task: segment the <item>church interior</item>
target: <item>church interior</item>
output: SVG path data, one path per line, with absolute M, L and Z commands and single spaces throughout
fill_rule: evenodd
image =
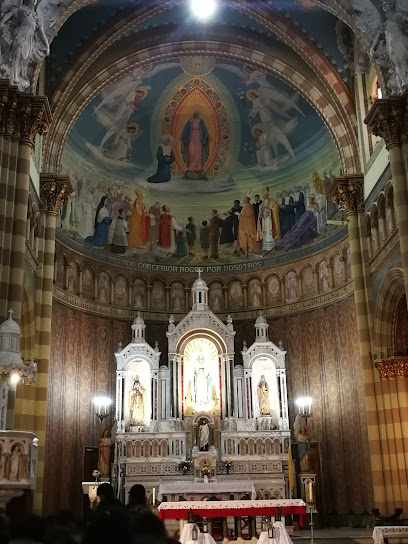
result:
M 31 515 L 49 517 L 65 511 L 81 521 L 98 508 L 98 487 L 110 483 L 116 500 L 126 504 L 133 486 L 144 485 L 147 506 L 163 521 L 170 537 L 182 543 L 250 540 L 257 543 L 324 542 L 408 542 L 408 2 L 395 0 L 0 0 L 0 537 L 4 520 Z

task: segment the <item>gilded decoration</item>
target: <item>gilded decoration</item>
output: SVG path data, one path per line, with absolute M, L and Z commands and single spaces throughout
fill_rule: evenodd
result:
M 68 200 L 71 189 L 70 181 L 68 176 L 59 176 L 52 174 L 42 174 L 40 180 L 40 197 L 42 209 L 48 213 L 53 215 L 57 215 L 61 206 Z
M 331 192 L 333 200 L 345 210 L 346 215 L 354 214 L 360 211 L 364 210 L 364 177 L 361 175 L 347 175 L 347 176 L 335 179 Z
M 405 92 L 403 96 L 376 100 L 364 121 L 367 125 L 369 129 L 375 136 L 379 136 L 385 140 L 387 148 L 391 146 L 396 145 L 408 140 L 408 115 L 407 108 L 408 92 Z
M 406 378 L 408 377 L 408 357 L 400 357 L 396 356 L 391 358 L 380 359 L 375 361 L 375 365 L 378 370 L 380 377 L 382 381 Z
M 10 86 L 6 81 L 0 81 L 0 133 L 20 140 L 20 142 L 33 147 L 36 135 L 46 133 L 51 121 L 51 113 L 47 97 L 35 96 L 31 94 L 18 92 L 17 88 Z

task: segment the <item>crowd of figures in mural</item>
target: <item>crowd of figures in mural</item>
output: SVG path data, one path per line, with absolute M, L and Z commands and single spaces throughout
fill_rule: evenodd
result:
M 310 184 L 276 192 L 272 196 L 268 187 L 264 187 L 261 194 L 253 195 L 249 192 L 241 199 L 234 200 L 228 210 L 212 209 L 208 211 L 208 219 L 197 223 L 194 217 L 176 218 L 167 204 L 157 201 L 146 204 L 144 193 L 136 188 L 134 201 L 121 185 L 107 188 L 101 185 L 95 186 L 79 177 L 73 178 L 75 188 L 70 200 L 62 209 L 60 227 L 66 231 L 75 231 L 87 245 L 107 249 L 116 254 L 141 255 L 147 251 L 152 256 L 162 259 L 172 257 L 180 259 L 196 256 L 203 259 L 218 259 L 221 248 L 223 255 L 237 256 L 252 254 L 264 254 L 272 250 L 288 250 L 305 244 L 321 234 L 327 223 L 327 218 L 335 213 L 336 207 L 327 196 L 333 178 L 325 173 L 323 178 L 314 171 Z

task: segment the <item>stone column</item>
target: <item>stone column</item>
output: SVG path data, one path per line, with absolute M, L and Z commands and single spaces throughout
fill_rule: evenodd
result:
M 47 131 L 51 118 L 51 114 L 47 98 L 35 96 L 29 93 L 20 93 L 3 80 L 0 84 L 0 129 L 1 143 L 0 210 L 1 253 L 0 304 L 0 315 L 5 315 L 9 305 L 14 311 L 14 320 L 20 322 L 23 290 L 24 266 L 26 243 L 28 198 L 30 177 L 30 158 L 36 135 Z
M 349 175 L 345 177 L 336 179 L 332 189 L 333 199 L 344 208 L 348 221 L 348 225 L 351 261 L 351 269 L 353 281 L 355 307 L 364 389 L 364 394 L 368 424 L 368 432 L 370 457 L 373 481 L 375 505 L 382 511 L 390 506 L 386 491 L 391 484 L 389 480 L 389 471 L 384 471 L 386 464 L 382 447 L 382 439 L 376 401 L 376 388 L 373 364 L 371 358 L 371 343 L 369 305 L 370 301 L 367 295 L 364 260 L 361 242 L 363 236 L 364 184 L 363 174 L 358 175 Z
M 407 162 L 408 158 L 408 90 L 403 96 L 377 100 L 374 103 L 364 122 L 366 123 L 369 129 L 374 135 L 382 137 L 385 141 L 389 155 L 394 194 L 394 204 L 396 215 L 396 220 L 399 236 L 405 290 L 408 303 L 408 166 Z
M 378 404 L 381 408 L 385 424 L 388 454 L 390 461 L 389 470 L 392 483 L 392 493 L 395 506 L 401 506 L 405 512 L 408 508 L 408 461 L 403 453 L 408 451 L 408 416 L 406 408 L 408 404 L 408 357 L 391 357 L 381 360 L 377 360 L 375 364 L 378 370 L 381 382 L 381 400 Z

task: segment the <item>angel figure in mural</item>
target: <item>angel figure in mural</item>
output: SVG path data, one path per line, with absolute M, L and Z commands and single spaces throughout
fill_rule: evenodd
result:
M 118 160 L 123 162 L 132 151 L 132 140 L 140 134 L 139 127 L 137 123 L 131 123 L 117 133 L 114 141 L 112 145 L 109 149 L 103 149 L 103 155 L 107 158 L 115 160 Z
M 2 49 L 3 57 L 1 61 L 9 66 L 9 74 L 2 73 L 1 76 L 9 75 L 11 84 L 18 86 L 20 90 L 26 89 L 30 84 L 27 72 L 29 63 L 33 61 L 39 61 L 49 54 L 49 41 L 44 30 L 43 23 L 43 16 L 36 11 L 37 0 L 26 0 L 24 3 L 20 2 L 18 7 L 4 14 L 0 23 L 0 28 L 2 36 Z M 4 38 L 11 40 L 7 45 L 4 42 Z M 1 73 L 5 71 L 5 66 L 3 63 Z M 2 8 L 2 15 L 4 12 L 4 5 Z
M 280 120 L 273 112 L 268 100 L 267 101 L 257 89 L 250 89 L 247 93 L 247 97 L 252 103 L 252 108 L 249 113 L 249 117 L 254 117 L 259 116 L 262 125 L 264 125 L 267 136 L 267 142 L 274 154 L 277 166 L 281 163 L 278 151 L 278 146 L 283 146 L 293 160 L 295 155 L 287 136 L 295 129 L 297 123 L 297 119 L 293 118 L 287 121 Z
M 181 150 L 187 170 L 184 175 L 184 179 L 207 179 L 204 170 L 204 166 L 208 159 L 209 151 L 209 136 L 208 131 L 204 122 L 200 117 L 200 113 L 197 109 L 187 122 L 183 130 L 181 140 Z
M 130 409 L 130 425 L 144 425 L 145 409 L 145 393 L 146 391 L 142 384 L 140 383 L 139 376 L 136 376 L 134 382 L 132 390 L 130 392 L 129 411 Z
M 107 130 L 99 146 L 100 150 L 104 150 L 104 147 L 110 138 L 114 137 L 115 142 L 119 139 L 119 135 L 124 133 L 122 132 L 127 129 L 129 120 L 133 112 L 137 111 L 140 101 L 146 98 L 148 91 L 148 87 L 140 87 L 130 96 L 126 97 L 125 101 L 120 105 L 114 113 L 107 112 L 99 115 L 98 119 L 107 129 Z M 136 125 L 138 133 L 138 126 Z
M 115 420 L 115 423 L 111 431 L 110 436 L 107 430 L 104 431 L 99 441 L 98 448 L 98 468 L 101 477 L 108 477 L 109 475 L 111 448 L 111 447 L 115 440 L 117 424 Z
M 297 438 L 298 444 L 298 450 L 300 465 L 300 473 L 310 473 L 312 470 L 310 464 L 309 456 L 310 450 L 310 442 L 305 421 L 298 416 L 297 416 L 294 423 L 294 431 Z
M 257 393 L 259 405 L 259 408 L 261 416 L 269 416 L 270 414 L 269 392 L 269 388 L 268 384 L 264 375 L 262 375 L 258 384 L 257 389 Z

